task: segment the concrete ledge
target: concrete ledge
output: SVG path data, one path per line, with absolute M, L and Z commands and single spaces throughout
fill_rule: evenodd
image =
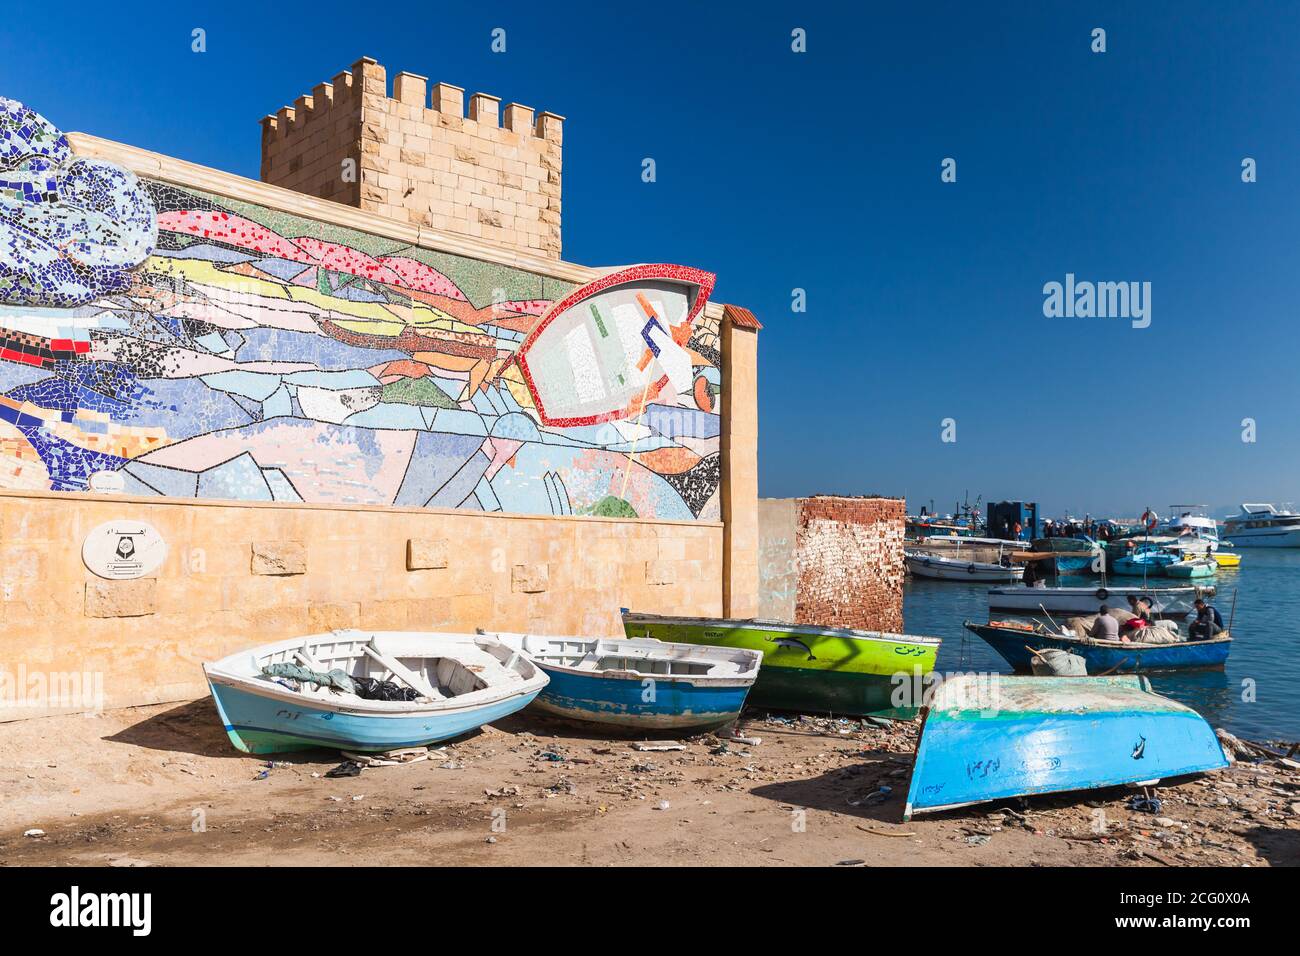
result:
M 549 589 L 549 566 L 545 564 L 539 564 L 525 565 L 513 565 L 511 577 L 511 588 L 513 592 L 522 593 L 541 593 Z
M 420 538 L 407 540 L 407 550 L 406 565 L 408 571 L 431 569 L 445 569 L 448 565 L 448 540 L 443 538 L 433 539 Z
M 645 580 L 647 585 L 656 586 L 674 585 L 676 581 L 675 563 L 668 560 L 647 560 L 645 564 Z
M 86 582 L 84 612 L 86 617 L 99 618 L 139 617 L 156 614 L 157 581 L 154 577 L 128 580 L 99 580 Z
M 305 574 L 307 569 L 307 553 L 305 544 L 297 541 L 252 542 L 250 569 L 253 575 L 275 575 L 284 576 Z
M 0 497 L 19 499 L 50 499 L 64 501 L 118 502 L 138 506 L 142 504 L 160 507 L 185 508 L 254 509 L 419 515 L 423 516 L 436 515 L 477 518 L 503 521 L 599 523 L 672 526 L 691 528 L 722 528 L 723 522 L 650 518 L 630 518 L 577 515 L 545 515 L 474 511 L 463 509 L 429 508 L 409 508 L 386 505 L 373 505 L 247 501 L 220 499 L 180 498 L 148 495 L 144 496 L 85 492 L 67 492 L 0 489 Z

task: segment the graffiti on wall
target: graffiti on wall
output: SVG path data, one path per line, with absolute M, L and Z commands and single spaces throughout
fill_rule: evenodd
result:
M 101 472 L 115 472 L 126 493 L 175 497 L 440 507 L 534 514 L 585 514 L 715 520 L 719 518 L 720 355 L 717 323 L 702 311 L 714 281 L 710 274 L 677 266 L 634 266 L 582 287 L 515 268 L 434 251 L 180 186 L 146 180 L 106 163 L 74 158 L 64 137 L 43 118 L 10 100 L 0 104 L 0 487 L 81 491 Z

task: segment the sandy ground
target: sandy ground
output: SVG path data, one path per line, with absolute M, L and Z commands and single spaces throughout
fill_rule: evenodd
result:
M 233 751 L 207 699 L 187 704 L 121 710 L 94 718 L 62 717 L 0 724 L 0 865 L 356 864 L 657 865 L 1294 865 L 1300 862 L 1300 774 L 1275 762 L 1238 764 L 1229 770 L 1159 788 L 1164 805 L 1158 815 L 1129 811 L 1125 789 L 1023 801 L 899 822 L 915 743 L 915 725 L 874 728 L 851 721 L 757 715 L 741 721 L 740 733 L 762 739 L 757 747 L 708 737 L 691 739 L 683 751 L 639 751 L 630 740 L 612 740 L 521 714 L 440 749 L 426 761 L 334 779 L 323 775 L 341 762 L 336 752 L 312 751 L 266 761 Z

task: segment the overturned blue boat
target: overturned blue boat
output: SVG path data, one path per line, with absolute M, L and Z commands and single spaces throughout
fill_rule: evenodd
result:
M 1233 643 L 1231 635 L 1224 632 L 1212 639 L 1171 643 L 1146 643 L 1136 640 L 1129 642 L 1096 640 L 1048 630 L 1043 624 L 1032 625 L 1015 622 L 994 622 L 979 624 L 968 621 L 963 625 L 984 640 L 1016 670 L 1030 672 L 1034 655 L 1031 650 L 1066 650 L 1084 657 L 1089 674 L 1212 669 L 1223 669 Z
M 532 704 L 533 708 L 568 720 L 645 732 L 694 732 L 726 725 L 738 717 L 757 676 L 763 656 L 759 651 L 721 646 L 703 646 L 646 639 L 621 639 L 484 633 L 519 651 L 549 678 L 549 683 Z
M 1151 692 L 1149 681 L 1140 675 L 1101 677 L 1029 677 L 994 675 L 964 675 L 947 680 L 937 688 L 926 710 L 903 817 L 1014 797 L 1085 790 L 1127 784 L 1153 785 L 1162 779 L 1223 768 L 1229 765 L 1213 729 L 1195 710 Z

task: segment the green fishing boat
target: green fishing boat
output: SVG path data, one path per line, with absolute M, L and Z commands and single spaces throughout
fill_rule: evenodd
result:
M 746 703 L 770 709 L 908 718 L 916 715 L 918 708 L 912 705 L 922 678 L 933 670 L 940 639 L 752 619 L 736 620 L 663 616 L 622 610 L 626 635 L 635 638 L 652 638 L 667 642 L 722 646 L 758 650 L 764 655 L 757 679 Z

